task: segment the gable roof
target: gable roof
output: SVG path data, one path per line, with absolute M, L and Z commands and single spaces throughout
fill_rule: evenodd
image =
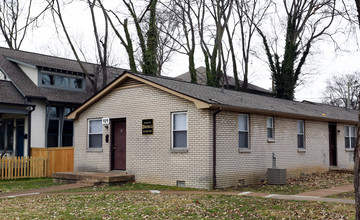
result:
M 24 98 L 18 91 L 12 83 L 13 82 L 2 80 L 0 80 L 0 103 L 7 104 L 25 105 L 25 100 Z
M 86 91 L 71 91 L 62 89 L 38 87 L 33 82 L 22 70 L 18 65 L 19 64 L 41 68 L 46 68 L 52 70 L 56 70 L 67 71 L 80 74 L 84 74 L 77 61 L 68 59 L 45 55 L 0 47 L 0 68 L 14 84 L 17 89 L 22 95 L 22 96 L 27 98 L 44 99 L 53 102 L 58 102 L 80 104 L 92 95 L 92 87 L 89 81 L 86 78 Z M 111 81 L 123 72 L 123 69 L 110 67 L 108 69 L 108 82 Z M 89 73 L 94 73 L 99 69 L 99 65 L 90 63 L 83 63 Z M 99 81 L 103 79 L 98 79 Z
M 246 91 L 251 93 L 267 95 L 272 96 L 272 91 L 262 88 L 253 84 L 249 83 Z M 206 68 L 202 66 L 197 68 L 196 69 L 197 79 L 197 83 L 203 85 L 207 85 Z M 186 72 L 176 77 L 178 79 L 179 79 L 183 80 L 187 82 L 191 82 L 191 77 L 190 72 Z M 228 75 L 226 76 L 230 89 L 234 90 L 235 88 L 235 79 L 231 76 Z M 243 84 L 243 81 L 239 80 L 240 88 Z
M 337 122 L 353 124 L 357 124 L 357 111 L 327 105 L 323 104 L 305 103 L 281 99 L 243 92 L 228 90 L 196 84 L 186 82 L 167 77 L 157 77 L 127 72 L 120 76 L 97 94 L 87 100 L 84 104 L 68 115 L 68 119 L 76 119 L 79 114 L 104 96 L 123 83 L 128 79 L 133 79 L 177 96 L 188 100 L 192 102 L 200 109 L 221 109 L 241 112 L 246 113 L 254 113 L 265 114 L 271 116 L 278 116 L 302 119 L 308 119 L 322 121 Z

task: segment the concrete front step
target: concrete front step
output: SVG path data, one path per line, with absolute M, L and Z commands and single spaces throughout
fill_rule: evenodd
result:
M 128 182 L 132 182 L 136 179 L 134 175 L 127 174 L 126 172 L 113 171 L 111 172 L 61 172 L 53 173 L 53 176 L 54 182 L 69 183 L 85 183 L 94 185 L 98 185 L 102 184 L 107 185 L 114 185 Z

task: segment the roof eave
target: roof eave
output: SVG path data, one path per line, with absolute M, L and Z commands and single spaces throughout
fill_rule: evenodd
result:
M 111 91 L 127 78 L 131 78 L 139 81 L 169 93 L 185 99 L 193 102 L 198 109 L 203 109 L 210 108 L 210 104 L 203 101 L 186 95 L 173 90 L 161 85 L 155 83 L 143 78 L 130 73 L 131 72 L 124 71 L 124 73 L 107 86 L 86 101 L 78 108 L 65 117 L 68 119 L 76 120 L 77 119 L 79 114 L 85 110 L 94 103 L 100 99 Z
M 330 122 L 345 123 L 343 124 L 357 125 L 358 121 L 349 120 L 345 120 L 333 118 L 331 118 L 322 115 L 321 117 L 303 115 L 301 114 L 288 113 L 276 111 L 268 110 L 263 110 L 251 108 L 233 106 L 220 104 L 211 104 L 210 107 L 212 109 L 220 109 L 224 110 L 235 111 L 245 113 L 259 114 L 273 116 L 278 116 L 287 118 L 304 119 L 318 121 Z

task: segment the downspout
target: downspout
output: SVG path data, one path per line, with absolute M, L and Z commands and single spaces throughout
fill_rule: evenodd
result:
M 216 180 L 216 118 L 217 114 L 221 112 L 223 110 L 220 108 L 215 112 L 213 114 L 213 189 L 215 190 L 217 185 Z
M 30 158 L 31 154 L 31 113 L 35 110 L 36 106 L 34 105 L 30 106 L 33 108 L 29 111 L 28 116 L 28 138 L 27 136 L 28 140 L 28 155 Z

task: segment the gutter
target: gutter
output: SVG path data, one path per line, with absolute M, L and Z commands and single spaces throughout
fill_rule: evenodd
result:
M 35 110 L 36 106 L 34 105 L 30 106 L 32 109 L 29 111 L 28 116 L 28 155 L 30 158 L 31 154 L 31 113 Z
M 217 114 L 221 112 L 223 110 L 220 108 L 215 112 L 213 114 L 213 189 L 215 190 L 217 185 L 216 178 L 216 146 L 217 139 L 216 138 L 216 118 Z

